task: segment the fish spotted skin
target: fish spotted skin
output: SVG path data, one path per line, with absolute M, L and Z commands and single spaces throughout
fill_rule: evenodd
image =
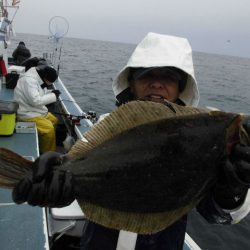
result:
M 93 126 L 83 135 L 86 140 L 78 140 L 68 153 L 63 156 L 64 161 L 63 165 L 52 167 L 64 171 L 69 171 L 73 173 L 75 195 L 84 215 L 90 220 L 109 228 L 134 232 L 142 234 L 151 234 L 166 228 L 194 208 L 207 191 L 211 189 L 216 181 L 217 175 L 235 143 L 246 143 L 250 141 L 247 131 L 242 130 L 241 123 L 244 115 L 234 114 L 191 107 L 185 107 L 172 103 L 157 103 L 149 101 L 131 101 L 115 110 L 104 119 Z M 14 188 L 20 180 L 32 175 L 33 162 L 28 161 L 13 152 L 0 148 L 0 187 Z
M 74 175 L 76 198 L 108 208 L 122 211 L 143 213 L 173 210 L 186 205 L 204 196 L 207 190 L 214 184 L 220 165 L 224 163 L 226 158 L 226 130 L 234 120 L 237 115 L 220 112 L 220 115 L 203 114 L 162 120 L 139 126 L 122 133 L 98 146 L 87 155 L 85 159 L 71 162 L 66 165 Z

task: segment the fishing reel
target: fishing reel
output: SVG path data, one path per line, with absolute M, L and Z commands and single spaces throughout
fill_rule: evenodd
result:
M 86 116 L 83 118 L 88 119 L 93 123 L 93 124 L 97 122 L 98 118 L 96 112 L 94 111 L 88 111 L 86 115 L 86 112 L 84 115 Z
M 58 112 L 52 111 L 53 114 L 62 116 L 63 117 L 67 119 L 71 122 L 71 125 L 75 125 L 80 126 L 80 123 L 81 119 L 86 119 L 90 120 L 93 124 L 97 122 L 98 121 L 98 117 L 95 111 L 88 111 L 87 113 L 83 112 L 82 115 L 67 114 L 65 113 Z M 50 108 L 48 104 L 47 107 L 49 107 L 51 110 L 51 106 Z M 63 101 L 61 100 L 56 100 L 59 101 Z M 53 105 L 55 104 L 54 102 Z
M 98 118 L 95 111 L 88 111 L 86 114 L 85 112 L 81 115 L 83 116 L 78 116 L 70 114 L 64 114 L 65 117 L 70 120 L 72 125 L 80 126 L 81 125 L 80 122 L 82 119 L 86 119 L 90 120 L 93 124 L 97 122 Z

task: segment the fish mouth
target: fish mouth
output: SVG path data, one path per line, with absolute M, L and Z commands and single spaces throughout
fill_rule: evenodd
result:
M 164 104 L 166 106 L 173 112 L 176 113 L 176 111 L 173 106 L 172 106 L 170 101 L 167 100 L 167 99 L 160 95 L 151 94 L 141 98 L 139 98 L 139 100 L 144 101 L 151 101 Z

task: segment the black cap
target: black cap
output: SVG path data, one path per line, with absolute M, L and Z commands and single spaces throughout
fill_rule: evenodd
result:
M 164 70 L 164 73 L 169 75 L 175 79 L 177 80 L 181 80 L 181 77 L 179 73 L 172 67 L 151 67 L 147 68 L 136 68 L 132 69 L 132 78 L 135 80 L 137 80 L 143 77 L 150 72 L 150 71 L 159 69 L 160 70 Z
M 40 65 L 36 67 L 36 69 L 38 73 L 42 80 L 47 80 L 52 83 L 56 81 L 58 77 L 57 71 L 53 68 L 49 66 L 45 65 Z
M 20 40 L 19 45 L 24 45 L 25 47 L 25 44 L 22 40 L 21 42 Z
M 169 67 L 167 66 L 165 67 L 158 67 L 140 68 L 130 68 L 130 72 L 128 80 L 130 81 L 133 80 L 137 80 L 144 77 L 144 76 L 150 72 L 150 71 L 159 69 L 164 70 L 164 74 L 171 76 L 171 77 L 179 82 L 179 89 L 181 93 L 184 89 L 186 85 L 187 79 L 187 74 L 181 70 L 177 68 L 173 67 Z

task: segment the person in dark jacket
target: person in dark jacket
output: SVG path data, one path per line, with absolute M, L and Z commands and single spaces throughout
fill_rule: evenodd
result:
M 145 99 L 157 102 L 163 102 L 167 100 L 183 106 L 189 105 L 198 106 L 199 96 L 198 87 L 194 73 L 191 47 L 185 38 L 149 33 L 136 48 L 125 67 L 119 73 L 113 83 L 113 89 L 118 106 L 132 100 Z M 250 195 L 248 191 L 250 184 L 250 147 L 239 144 L 235 144 L 230 157 L 225 165 L 217 183 L 197 206 L 197 210 L 209 223 L 224 224 L 232 224 L 238 222 L 246 216 L 250 209 Z M 81 250 L 114 250 L 118 249 L 135 250 L 182 250 L 184 242 L 187 220 L 187 214 L 168 227 L 156 233 L 146 235 L 120 230 L 111 229 L 87 220 L 82 231 Z M 27 201 L 30 205 L 40 205 L 52 207 L 59 207 L 69 205 L 75 196 L 73 185 L 74 181 L 73 177 L 69 172 L 56 174 L 51 171 L 53 165 L 60 165 L 60 154 L 52 152 L 43 155 L 36 161 L 36 165 L 32 180 L 24 180 L 13 190 L 13 198 L 15 202 L 20 203 Z M 246 131 L 250 132 L 250 121 L 246 120 L 243 124 Z
M 31 57 L 31 55 L 30 50 L 26 47 L 24 42 L 22 41 L 20 41 L 18 46 L 17 47 L 13 52 L 12 54 L 14 62 L 15 63 L 18 65 L 21 65 L 23 61 L 24 62 L 27 59 Z

